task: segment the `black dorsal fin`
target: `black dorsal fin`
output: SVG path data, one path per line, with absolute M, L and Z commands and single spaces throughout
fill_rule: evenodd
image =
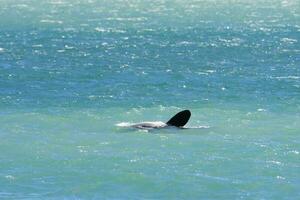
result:
M 184 110 L 180 112 L 173 116 L 166 124 L 170 126 L 183 127 L 188 121 L 190 119 L 191 113 L 189 110 Z

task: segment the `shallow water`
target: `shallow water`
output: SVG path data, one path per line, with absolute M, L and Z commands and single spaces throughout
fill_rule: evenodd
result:
M 300 172 L 300 37 L 300 4 L 298 0 L 282 1 L 277 0 L 197 1 L 138 0 L 112 1 L 30 0 L 26 1 L 1 0 L 0 8 L 0 199 L 281 199 L 299 199 Z M 135 123 L 145 121 L 166 121 L 181 109 L 191 109 L 192 116 L 185 129 L 168 128 L 146 131 L 115 126 L 120 123 Z

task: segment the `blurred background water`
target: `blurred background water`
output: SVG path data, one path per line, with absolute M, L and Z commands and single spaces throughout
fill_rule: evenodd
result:
M 97 0 L 0 0 L 0 199 L 281 199 L 298 199 L 300 180 L 300 113 L 300 2 L 296 0 L 190 0 L 151 0 Z M 121 122 L 164 121 L 182 109 L 191 109 L 192 117 L 185 130 L 165 129 L 147 132 L 120 128 L 114 125 Z

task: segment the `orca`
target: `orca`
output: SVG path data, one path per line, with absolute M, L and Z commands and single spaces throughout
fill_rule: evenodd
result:
M 131 127 L 141 129 L 151 129 L 158 128 L 173 127 L 182 128 L 186 125 L 189 120 L 191 116 L 191 112 L 188 110 L 185 110 L 181 111 L 176 114 L 165 123 L 160 121 L 150 122 L 144 122 L 132 124 L 122 123 L 116 125 L 120 126 Z

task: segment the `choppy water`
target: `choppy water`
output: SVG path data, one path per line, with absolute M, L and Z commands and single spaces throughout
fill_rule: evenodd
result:
M 300 199 L 300 169 L 300 2 L 296 0 L 238 0 L 234 1 L 208 0 L 199 1 L 137 0 L 118 1 L 98 0 L 1 0 L 0 5 L 0 199 L 279 199 Z M 156 130 L 148 132 L 117 127 L 117 123 L 130 123 L 144 121 L 165 121 L 182 109 L 191 109 L 192 117 L 185 130 L 168 129 Z

